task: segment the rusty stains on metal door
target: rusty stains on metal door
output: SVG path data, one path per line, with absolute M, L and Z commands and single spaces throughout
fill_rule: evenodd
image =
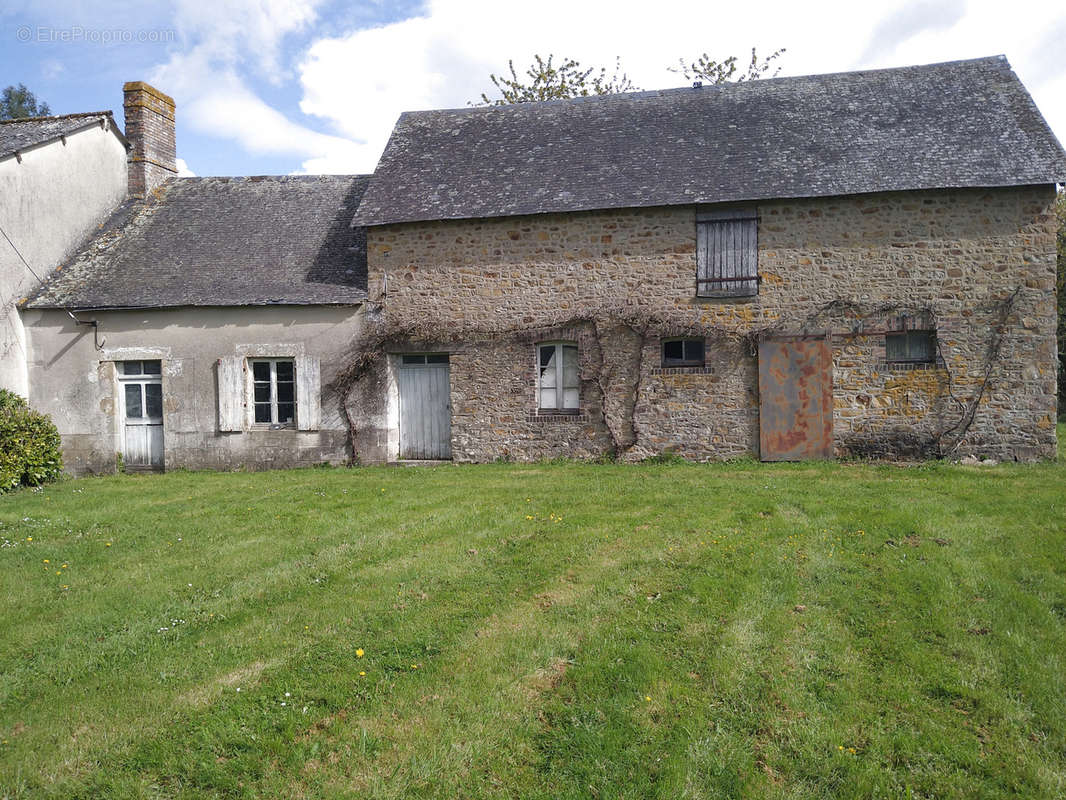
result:
M 825 335 L 817 337 L 784 337 L 763 339 L 759 344 L 760 438 L 760 456 L 763 461 L 789 461 L 832 458 L 833 452 L 833 416 L 832 357 L 829 339 Z

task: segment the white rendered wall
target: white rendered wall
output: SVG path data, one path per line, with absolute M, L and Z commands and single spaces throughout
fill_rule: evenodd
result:
M 43 278 L 64 262 L 127 196 L 126 149 L 113 131 L 95 125 L 58 141 L 28 149 L 21 154 L 21 159 L 11 156 L 0 160 L 0 226 L 36 272 Z M 0 386 L 28 397 L 27 340 L 17 304 L 37 287 L 38 283 L 6 240 L 0 236 Z

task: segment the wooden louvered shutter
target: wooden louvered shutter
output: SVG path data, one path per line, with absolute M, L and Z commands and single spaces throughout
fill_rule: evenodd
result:
M 732 297 L 758 295 L 758 256 L 757 217 L 754 209 L 732 209 L 697 213 L 697 262 L 698 266 L 697 297 Z

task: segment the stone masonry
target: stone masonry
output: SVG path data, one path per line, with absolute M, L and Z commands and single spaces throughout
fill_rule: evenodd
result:
M 930 446 L 940 433 L 941 455 L 975 454 L 1022 460 L 1052 458 L 1056 453 L 1054 188 L 1048 185 L 1016 188 L 906 192 L 758 202 L 758 267 L 762 280 L 757 297 L 729 300 L 696 298 L 696 207 L 682 206 L 388 225 L 368 229 L 370 307 L 392 330 L 434 330 L 435 346 L 451 352 L 452 448 L 456 461 L 599 456 L 617 446 L 630 459 L 671 451 L 698 461 L 757 454 L 759 439 L 758 366 L 752 340 L 769 332 L 831 334 L 834 360 L 834 445 L 838 457 L 916 458 L 939 454 Z M 581 363 L 580 414 L 540 418 L 535 401 L 535 344 L 562 339 L 578 342 Z M 348 401 L 359 458 L 385 460 L 385 391 L 356 390 Z M 935 364 L 901 365 L 885 361 L 885 332 L 934 327 L 940 351 Z M 706 335 L 706 365 L 701 368 L 662 368 L 660 338 L 684 333 Z M 427 349 L 424 333 L 409 349 Z M 958 442 L 949 432 L 966 429 Z

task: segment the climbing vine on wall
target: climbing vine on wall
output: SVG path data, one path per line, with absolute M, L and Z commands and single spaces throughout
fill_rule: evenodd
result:
M 703 337 L 708 347 L 732 345 L 744 347 L 752 357 L 756 356 L 760 339 L 782 335 L 811 335 L 830 332 L 835 339 L 865 336 L 873 327 L 895 318 L 920 319 L 934 330 L 941 328 L 936 306 L 890 303 L 872 304 L 841 298 L 820 305 L 804 318 L 739 329 L 701 320 L 680 310 L 672 314 L 617 304 L 547 315 L 535 323 L 487 325 L 425 316 L 413 319 L 395 318 L 371 311 L 365 332 L 353 345 L 330 387 L 339 396 L 341 410 L 346 422 L 353 459 L 357 459 L 358 422 L 352 416 L 347 403 L 355 387 L 378 376 L 372 392 L 384 398 L 380 369 L 387 354 L 415 349 L 430 350 L 507 341 L 533 344 L 561 329 L 584 331 L 592 341 L 592 352 L 582 360 L 582 377 L 595 384 L 600 396 L 599 415 L 611 442 L 611 456 L 626 459 L 646 436 L 637 410 L 649 371 L 645 362 L 651 342 L 662 337 Z M 978 376 L 969 395 L 959 391 L 957 378 L 943 351 L 943 340 L 937 336 L 938 359 L 951 412 L 932 431 L 912 433 L 906 452 L 916 457 L 949 458 L 960 448 L 994 382 L 1021 291 L 1021 285 L 1003 296 L 989 299 L 977 308 L 990 320 L 981 364 L 969 367 L 969 374 Z M 856 455 L 884 454 L 885 449 L 865 451 L 858 446 L 851 451 Z

